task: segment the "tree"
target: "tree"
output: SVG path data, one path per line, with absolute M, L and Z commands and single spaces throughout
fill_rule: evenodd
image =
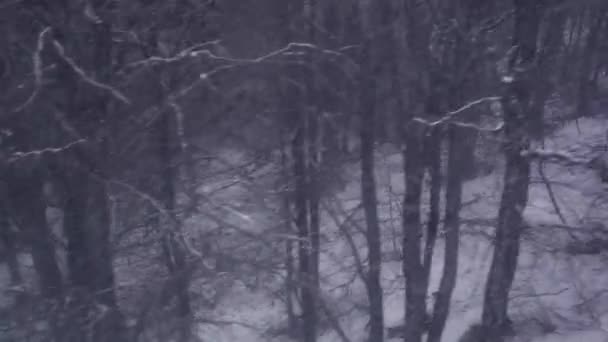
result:
M 542 4 L 519 0 L 514 0 L 515 11 L 512 55 L 510 56 L 507 75 L 503 77 L 504 93 L 501 102 L 503 108 L 505 128 L 505 142 L 503 147 L 506 161 L 503 192 L 500 204 L 494 252 L 486 286 L 482 318 L 483 341 L 500 341 L 505 328 L 508 324 L 508 295 L 514 279 L 520 247 L 520 238 L 523 227 L 523 211 L 527 203 L 530 172 L 530 161 L 523 153 L 530 148 L 531 132 L 531 107 L 534 91 L 532 80 L 536 66 L 537 43 L 540 20 L 543 10 Z
M 362 203 L 365 216 L 369 267 L 364 279 L 369 305 L 370 326 L 369 341 L 382 342 L 384 338 L 383 291 L 381 285 L 382 249 L 381 230 L 378 215 L 377 205 L 378 207 L 375 173 L 375 154 L 376 132 L 379 128 L 376 123 L 378 107 L 376 101 L 377 77 L 381 75 L 382 67 L 378 52 L 383 46 L 379 45 L 375 37 L 390 7 L 387 1 L 383 1 L 377 4 L 371 4 L 369 8 L 362 4 L 360 11 L 364 16 L 360 20 L 365 23 L 363 31 L 363 38 L 364 42 L 361 50 L 360 59 L 361 68 L 360 73 L 360 129 L 361 191 Z

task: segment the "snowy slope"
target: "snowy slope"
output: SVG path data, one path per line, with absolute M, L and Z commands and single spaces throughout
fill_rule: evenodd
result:
M 608 288 L 608 275 L 603 256 L 572 256 L 554 249 L 564 246 L 570 237 L 555 210 L 546 188 L 535 169 L 533 175 L 529 204 L 525 211 L 525 217 L 531 228 L 526 234 L 519 263 L 519 269 L 512 293 L 512 315 L 519 333 L 518 340 L 539 342 L 608 341 L 608 296 L 602 296 L 602 291 Z M 452 310 L 443 339 L 444 342 L 456 342 L 468 326 L 479 321 L 485 277 L 492 253 L 487 236 L 493 229 L 486 224 L 496 217 L 501 187 L 501 173 L 497 173 L 466 183 L 464 202 L 475 202 L 463 208 L 464 231 L 460 256 L 458 283 L 454 294 Z M 357 304 L 365 304 L 365 294 L 362 284 L 353 275 L 353 251 L 329 218 L 325 216 L 325 230 L 330 238 L 324 244 L 322 259 L 323 286 L 326 299 L 332 303 L 332 309 L 343 316 L 339 322 L 352 341 L 364 341 L 366 318 L 364 310 L 357 310 Z M 585 229 L 587 222 L 603 221 L 607 212 L 598 199 L 603 193 L 604 187 L 593 171 L 582 168 L 570 168 L 547 164 L 544 168 L 545 175 L 554 182 L 552 189 L 568 225 Z M 236 294 L 223 304 L 227 317 L 235 317 L 237 321 L 255 322 L 257 329 L 234 325 L 211 338 L 207 333 L 208 341 L 271 341 L 270 337 L 259 332 L 281 320 L 282 306 L 271 306 L 263 293 Z M 399 231 L 398 203 L 403 186 L 399 154 L 379 156 L 377 177 L 382 188 L 379 195 L 385 235 L 385 250 L 390 251 L 395 248 L 392 238 L 393 230 Z M 546 149 L 564 150 L 580 158 L 587 158 L 595 148 L 603 143 L 606 125 L 603 121 L 583 119 L 558 131 L 544 143 Z M 403 288 L 399 261 L 388 261 L 384 263 L 385 313 L 387 327 L 399 324 L 403 317 Z M 345 210 L 356 208 L 359 189 L 358 183 L 355 179 L 339 197 Z M 434 258 L 431 289 L 436 288 L 440 279 L 443 249 L 440 239 Z M 364 257 L 365 251 L 362 237 L 351 224 L 348 229 L 354 234 L 358 252 Z M 331 329 L 319 339 L 323 342 L 342 341 Z
M 543 171 L 552 182 L 551 189 L 562 214 L 560 218 L 536 167 L 533 172 L 529 203 L 524 214 L 530 229 L 526 232 L 512 296 L 511 314 L 518 332 L 518 341 L 543 342 L 608 342 L 608 268 L 605 255 L 573 256 L 563 252 L 574 234 L 579 238 L 586 238 L 591 228 L 608 221 L 608 196 L 603 185 L 593 171 L 583 168 L 546 164 Z M 365 291 L 355 272 L 355 250 L 363 260 L 366 256 L 364 238 L 359 230 L 363 225 L 360 211 L 338 230 L 338 226 L 359 204 L 359 186 L 358 177 L 354 171 L 353 180 L 326 207 L 332 209 L 332 215 L 324 214 L 324 236 L 321 259 L 323 298 L 351 342 L 363 342 L 366 336 Z M 464 190 L 463 227 L 457 285 L 454 293 L 452 309 L 443 338 L 443 342 L 455 342 L 470 325 L 479 321 L 486 273 L 492 256 L 491 246 L 488 239 L 492 232 L 492 221 L 496 218 L 501 190 L 501 170 L 466 183 Z M 204 342 L 287 342 L 288 338 L 270 333 L 284 326 L 284 306 L 270 290 L 281 286 L 280 274 L 273 278 L 264 278 L 264 285 L 253 289 L 237 279 L 232 280 L 214 309 L 200 311 L 199 335 Z M 400 154 L 393 151 L 378 154 L 377 171 L 379 189 L 380 213 L 383 225 L 385 260 L 383 272 L 386 326 L 400 325 L 403 318 L 403 281 L 398 256 L 400 240 L 399 204 L 403 188 Z M 244 184 L 219 191 L 230 179 L 210 180 L 211 186 L 200 190 L 210 195 L 202 211 L 215 210 L 227 224 L 237 227 L 242 235 L 276 242 L 280 239 L 271 228 L 277 224 L 274 205 L 262 200 L 274 195 L 266 192 L 269 187 Z M 554 133 L 545 143 L 544 149 L 565 151 L 578 158 L 589 158 L 604 142 L 607 123 L 596 119 L 582 119 Z M 196 216 L 186 223 L 189 232 L 207 232 L 222 229 L 210 216 Z M 443 247 L 441 238 L 437 243 L 431 279 L 431 292 L 437 288 L 441 274 Z M 325 331 L 319 342 L 344 342 L 323 319 Z M 232 241 L 246 257 L 256 252 L 239 245 L 243 240 Z M 119 270 L 117 278 L 131 280 L 132 270 Z M 352 244 L 344 237 L 346 230 L 353 237 Z M 563 226 L 575 227 L 574 233 Z

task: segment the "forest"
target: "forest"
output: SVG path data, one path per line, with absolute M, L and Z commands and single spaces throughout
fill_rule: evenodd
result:
M 0 0 L 0 342 L 607 342 L 608 335 L 608 0 Z

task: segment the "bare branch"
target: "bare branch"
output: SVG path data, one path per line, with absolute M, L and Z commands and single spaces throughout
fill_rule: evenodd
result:
M 340 51 L 351 46 L 336 50 L 323 49 L 314 44 L 297 42 L 291 42 L 281 48 L 255 58 L 237 58 L 222 56 L 218 55 L 207 48 L 201 49 L 201 48 L 220 44 L 219 40 L 214 41 L 199 44 L 184 50 L 172 57 L 165 57 L 155 56 L 136 62 L 129 64 L 128 67 L 133 67 L 146 66 L 158 64 L 171 64 L 186 59 L 204 56 L 212 60 L 234 64 L 257 64 L 265 62 L 275 57 L 282 56 L 289 56 L 298 55 L 298 52 L 291 51 L 297 48 L 311 50 L 332 56 L 348 57 Z
M 441 125 L 447 123 L 451 123 L 454 118 L 458 115 L 478 105 L 483 104 L 487 102 L 495 102 L 500 101 L 501 97 L 484 97 L 474 101 L 470 102 L 459 108 L 453 111 L 446 113 L 441 119 L 434 121 L 429 121 L 419 117 L 414 117 L 413 121 L 421 123 L 428 126 L 433 127 Z M 458 123 L 458 125 L 470 125 L 463 123 Z
M 520 294 L 511 296 L 510 299 L 511 300 L 522 298 L 533 298 L 549 296 L 556 296 L 561 294 L 570 289 L 568 288 L 564 288 L 557 291 L 551 292 L 538 293 L 526 294 Z
M 41 54 L 44 48 L 45 44 L 45 40 L 48 33 L 52 31 L 50 27 L 46 27 L 46 28 L 42 30 L 38 36 L 37 45 L 36 50 L 33 55 L 33 62 L 34 84 L 34 89 L 32 93 L 26 101 L 15 109 L 14 112 L 20 112 L 28 106 L 35 100 L 39 93 L 42 87 L 43 70 L 42 63 L 42 59 Z
M 550 199 L 554 207 L 555 211 L 559 218 L 562 224 L 566 226 L 569 224 L 562 213 L 553 190 L 550 182 L 544 171 L 544 164 L 542 160 L 538 166 L 538 171 L 545 186 Z
M 501 131 L 504 127 L 504 122 L 499 122 L 496 126 L 492 127 L 482 127 L 482 126 L 471 123 L 458 122 L 454 121 L 455 122 L 450 122 L 452 125 L 465 128 L 469 128 L 474 129 L 478 131 L 484 132 L 493 133 Z
M 167 64 L 178 62 L 187 58 L 193 57 L 192 54 L 202 48 L 209 46 L 215 46 L 220 44 L 221 40 L 212 40 L 214 41 L 205 42 L 193 45 L 179 52 L 172 57 L 166 57 L 154 56 L 144 59 L 140 61 L 129 63 L 125 68 L 132 68 L 144 66 L 149 66 L 162 63 Z
M 9 163 L 14 162 L 20 159 L 23 159 L 29 157 L 38 157 L 44 154 L 48 153 L 52 153 L 54 154 L 63 152 L 79 144 L 85 143 L 88 140 L 84 139 L 79 139 L 81 140 L 74 141 L 64 146 L 58 147 L 51 147 L 25 152 L 17 152 L 13 153 L 9 159 Z
M 65 51 L 62 45 L 57 41 L 53 39 L 53 44 L 57 53 L 83 81 L 94 87 L 99 88 L 108 92 L 114 97 L 121 102 L 127 105 L 131 104 L 130 100 L 118 90 L 111 86 L 100 82 L 87 75 L 85 71 L 77 65 L 73 59 L 66 55 Z
M 590 162 L 587 160 L 577 158 L 567 153 L 562 152 L 558 151 L 551 151 L 540 149 L 536 149 L 534 150 L 526 150 L 521 152 L 521 156 L 532 159 L 536 159 L 546 161 L 559 161 L 568 164 L 572 165 L 587 166 Z

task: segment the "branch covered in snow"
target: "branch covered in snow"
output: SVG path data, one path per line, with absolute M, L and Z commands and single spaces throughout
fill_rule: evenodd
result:
M 12 153 L 8 163 L 15 162 L 20 159 L 23 159 L 29 157 L 38 157 L 44 154 L 49 153 L 55 154 L 63 152 L 68 150 L 76 145 L 84 143 L 88 140 L 85 139 L 79 139 L 81 140 L 74 141 L 66 145 L 59 147 L 51 147 L 25 152 L 16 152 Z
M 38 36 L 37 45 L 36 50 L 33 55 L 33 62 L 34 84 L 34 89 L 31 94 L 25 102 L 17 107 L 14 111 L 16 112 L 20 112 L 23 110 L 33 102 L 39 93 L 42 86 L 43 71 L 41 54 L 45 44 L 45 40 L 48 33 L 52 31 L 50 27 L 46 27 L 46 28 L 42 30 Z
M 521 156 L 526 157 L 532 159 L 537 159 L 545 161 L 554 161 L 563 162 L 568 164 L 575 165 L 587 166 L 590 161 L 578 158 L 577 158 L 566 152 L 560 151 L 552 151 L 540 149 L 533 150 L 526 150 L 521 152 Z
M 111 86 L 100 82 L 87 75 L 85 71 L 77 65 L 73 59 L 66 55 L 65 51 L 62 45 L 57 41 L 53 39 L 53 45 L 55 49 L 58 54 L 83 81 L 94 87 L 99 88 L 108 92 L 114 97 L 125 104 L 129 105 L 131 103 L 129 99 L 123 94 L 118 90 Z
M 494 96 L 492 97 L 484 97 L 468 103 L 461 107 L 455 110 L 446 113 L 441 119 L 434 121 L 429 121 L 425 119 L 418 117 L 414 117 L 413 121 L 432 127 L 439 126 L 443 124 L 450 123 L 460 126 L 465 127 L 474 128 L 483 130 L 487 130 L 470 123 L 454 122 L 455 117 L 464 112 L 478 105 L 483 104 L 489 102 L 495 102 L 500 101 L 501 97 Z M 503 125 L 500 125 L 496 128 L 501 129 Z
M 148 66 L 160 64 L 169 64 L 181 61 L 190 58 L 195 58 L 203 56 L 211 60 L 235 64 L 256 64 L 265 62 L 275 57 L 282 56 L 292 56 L 297 54 L 293 49 L 305 49 L 315 51 L 325 55 L 338 56 L 347 56 L 340 52 L 346 48 L 335 50 L 324 49 L 314 44 L 298 42 L 291 42 L 283 47 L 263 55 L 253 58 L 240 58 L 221 56 L 211 51 L 208 46 L 216 46 L 220 43 L 219 39 L 214 41 L 202 43 L 186 49 L 171 57 L 166 57 L 154 56 L 129 64 L 128 67 L 135 67 Z

